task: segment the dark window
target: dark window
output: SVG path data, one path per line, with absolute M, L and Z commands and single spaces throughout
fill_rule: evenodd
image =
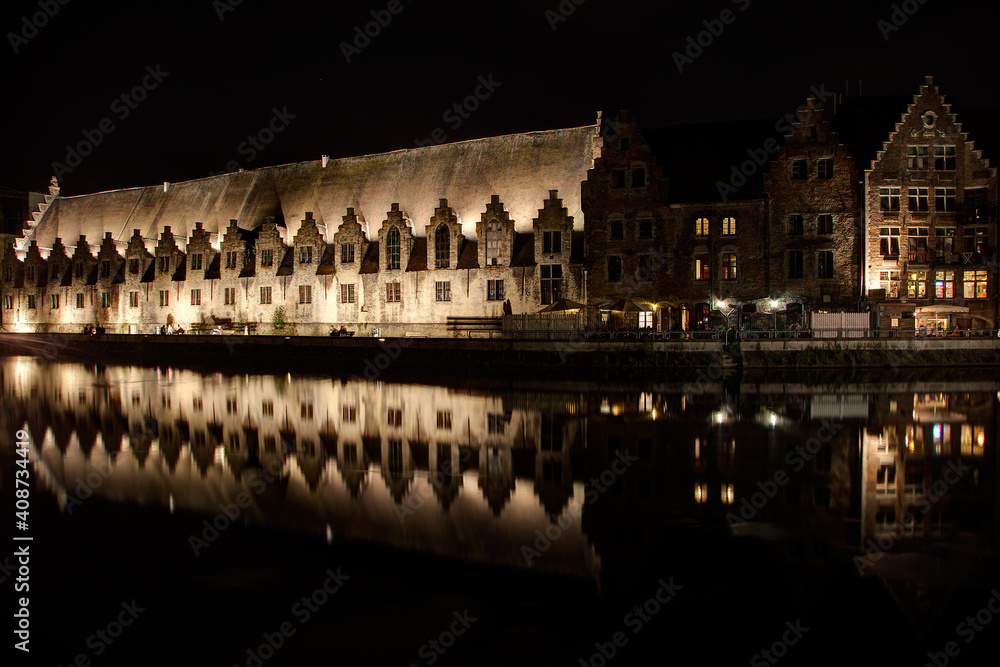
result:
M 353 243 L 343 243 L 341 246 L 341 263 L 353 263 L 355 260 L 355 247 Z
M 805 179 L 807 176 L 807 161 L 802 159 L 797 159 L 792 161 L 791 166 L 791 177 L 794 179 Z
M 202 270 L 202 254 L 192 254 L 191 257 L 191 270 Z
M 545 231 L 543 234 L 543 253 L 557 253 L 561 252 L 561 231 Z
M 541 304 L 546 305 L 553 303 L 561 298 L 562 265 L 556 264 L 554 265 L 542 265 L 540 268 L 541 288 Z
M 161 256 L 159 259 L 159 269 L 160 273 L 165 273 L 169 271 L 170 267 L 170 256 Z
M 631 175 L 631 187 L 645 187 L 646 183 L 645 174 L 645 169 L 641 168 L 637 168 L 632 170 Z
M 273 249 L 261 249 L 261 267 L 271 267 L 273 264 Z M 201 255 L 197 255 L 198 261 L 197 267 L 191 267 L 201 269 Z
M 638 264 L 636 272 L 636 277 L 639 282 L 649 282 L 655 280 L 652 257 L 651 255 L 638 255 Z
M 435 233 L 435 268 L 449 268 L 450 264 L 450 236 L 449 231 L 446 225 L 440 224 Z
M 356 303 L 355 284 L 351 283 L 352 284 L 341 284 L 341 303 Z
M 788 221 L 788 234 L 803 234 L 803 216 L 799 215 L 790 215 Z
M 626 171 L 623 169 L 616 169 L 612 171 L 611 188 L 625 188 Z
M 439 302 L 446 302 L 451 301 L 451 296 L 450 281 L 439 281 L 435 283 L 435 299 Z
M 639 238 L 652 238 L 653 234 L 653 227 L 651 219 L 640 219 L 638 225 L 638 234 Z
M 624 138 L 620 140 L 620 150 L 624 152 L 630 151 L 630 139 Z
M 139 273 L 139 259 L 129 259 L 129 273 L 134 275 Z
M 818 178 L 828 179 L 833 177 L 833 158 L 822 158 L 817 161 L 817 174 Z
M 817 218 L 817 232 L 820 234 L 833 234 L 833 216 L 830 214 L 820 214 Z
M 397 303 L 401 302 L 401 284 L 398 282 L 386 283 L 386 300 L 390 303 Z
M 935 146 L 935 170 L 955 170 L 955 146 Z
M 101 277 L 110 277 L 110 268 L 111 264 L 109 260 L 101 260 Z
M 261 304 L 272 304 L 272 288 L 269 286 L 262 286 L 260 289 L 260 300 Z
M 312 246 L 306 246 L 301 248 L 300 249 L 300 263 L 308 264 L 312 263 L 313 259 Z
M 607 282 L 620 282 L 622 273 L 622 258 L 619 256 L 610 256 L 608 259 L 608 267 Z
M 619 220 L 611 220 L 610 223 L 610 238 L 616 240 L 620 240 L 624 238 L 624 231 L 623 233 L 624 226 L 623 221 Z
M 488 280 L 488 292 L 487 299 L 491 301 L 504 300 L 504 280 Z
M 311 286 L 305 285 L 299 285 L 299 304 L 311 304 L 312 301 L 311 296 Z
M 400 268 L 400 233 L 397 227 L 393 226 L 388 230 L 386 237 L 386 268 L 390 270 L 396 270 Z
M 834 255 L 833 251 L 820 251 L 818 254 L 818 278 L 832 278 L 833 276 Z
M 803 278 L 803 255 L 802 251 L 789 251 L 788 256 L 788 276 L 790 279 Z
M 880 199 L 880 208 L 884 211 L 900 211 L 900 187 L 879 187 Z

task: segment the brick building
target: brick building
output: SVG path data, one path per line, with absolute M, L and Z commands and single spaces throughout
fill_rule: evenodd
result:
M 880 327 L 913 329 L 922 325 L 928 328 L 991 328 L 996 326 L 998 301 L 996 278 L 996 229 L 997 173 L 971 140 L 929 76 L 865 173 L 864 198 L 867 219 L 865 245 L 866 255 L 865 272 L 870 298 L 880 304 Z
M 0 324 L 5 331 L 78 331 L 86 324 L 104 325 L 111 332 L 148 333 L 169 322 L 200 330 L 221 323 L 251 326 L 260 333 L 325 334 L 333 324 L 386 335 L 446 334 L 448 318 L 499 318 L 508 299 L 515 313 L 533 313 L 564 298 L 589 304 L 589 322 L 664 330 L 696 330 L 752 322 L 784 326 L 814 311 L 848 310 L 880 304 L 881 326 L 915 327 L 915 323 L 984 328 L 995 326 L 996 171 L 982 158 L 929 78 L 890 133 L 868 127 L 882 147 L 860 181 L 857 163 L 867 154 L 862 142 L 843 137 L 812 99 L 797 111 L 798 120 L 762 145 L 760 135 L 726 136 L 729 153 L 708 150 L 725 135 L 712 126 L 679 129 L 670 136 L 642 131 L 628 114 L 582 127 L 494 137 L 359 157 L 296 163 L 154 186 L 62 198 L 57 182 L 14 243 L 3 250 Z

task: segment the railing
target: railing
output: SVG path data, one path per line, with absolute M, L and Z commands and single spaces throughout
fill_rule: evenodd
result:
M 927 251 L 914 251 L 908 253 L 908 262 L 912 264 L 927 264 L 928 256 Z

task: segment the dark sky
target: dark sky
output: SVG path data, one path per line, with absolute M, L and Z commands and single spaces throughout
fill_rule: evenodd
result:
M 43 191 L 59 162 L 64 195 L 204 177 L 213 172 L 313 159 L 375 153 L 413 146 L 439 128 L 449 141 L 531 130 L 579 126 L 593 121 L 596 110 L 629 108 L 642 126 L 650 128 L 706 121 L 779 118 L 803 102 L 811 89 L 856 93 L 861 78 L 864 95 L 913 94 L 926 74 L 933 74 L 949 100 L 977 109 L 1000 109 L 996 70 L 996 15 L 983 15 L 967 0 L 910 0 L 906 6 L 917 11 L 885 39 L 878 20 L 891 21 L 892 2 L 781 3 L 749 0 L 678 3 L 613 0 L 468 2 L 410 0 L 324 3 L 222 0 L 123 3 L 44 0 L 8 0 L 2 8 L 4 85 L 0 186 Z M 372 10 L 389 23 L 347 62 L 341 45 L 355 40 L 355 29 L 373 21 Z M 720 32 L 679 72 L 673 56 L 706 29 L 705 20 Z M 480 76 L 500 84 L 464 118 L 444 113 L 477 90 Z M 272 123 L 279 129 L 259 150 L 244 141 Z M 66 147 L 100 140 L 77 165 Z M 140 102 L 120 99 L 139 85 Z M 555 22 L 560 7 L 574 12 Z M 149 70 L 167 73 L 157 82 Z M 725 9 L 730 23 L 716 22 Z M 290 117 L 274 121 L 275 109 Z

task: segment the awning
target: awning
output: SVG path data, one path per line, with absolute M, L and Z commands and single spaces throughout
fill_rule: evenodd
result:
M 915 312 L 917 314 L 931 314 L 954 313 L 969 313 L 969 307 L 940 304 L 942 305 L 934 305 L 918 307 Z

